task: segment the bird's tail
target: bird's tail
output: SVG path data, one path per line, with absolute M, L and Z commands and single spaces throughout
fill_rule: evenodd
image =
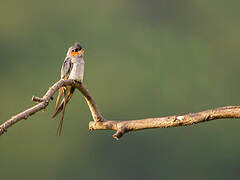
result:
M 59 90 L 59 92 L 56 102 L 55 110 L 57 110 L 61 99 L 62 95 L 64 91 L 64 88 L 66 87 L 61 87 Z
M 56 104 L 56 108 L 55 112 L 52 117 L 53 118 L 55 118 L 62 110 L 62 114 L 61 118 L 57 132 L 57 135 L 60 136 L 61 134 L 63 123 L 64 115 L 66 106 L 69 101 L 70 100 L 75 89 L 74 87 L 70 87 L 70 90 L 64 90 L 63 88 L 64 95 L 63 99 L 59 107 L 58 105 L 60 101 L 61 97 L 61 95 L 60 97 L 58 96 Z M 67 86 L 66 89 L 69 89 Z M 60 95 L 60 91 L 59 90 L 59 95 Z

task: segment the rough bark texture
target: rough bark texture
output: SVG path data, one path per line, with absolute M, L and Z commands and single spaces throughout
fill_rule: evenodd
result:
M 55 93 L 58 89 L 64 85 L 71 85 L 75 87 L 83 94 L 91 112 L 94 121 L 89 121 L 89 130 L 114 130 L 117 132 L 112 136 L 116 139 L 120 139 L 126 132 L 133 131 L 152 128 L 160 128 L 182 126 L 189 125 L 193 124 L 212 120 L 216 119 L 231 118 L 240 118 L 240 106 L 228 106 L 215 109 L 208 110 L 196 113 L 192 113 L 183 115 L 178 115 L 163 117 L 142 119 L 138 120 L 132 120 L 118 121 L 106 120 L 101 114 L 93 98 L 87 88 L 87 87 L 72 80 L 59 80 L 50 88 L 42 98 L 33 96 L 32 100 L 38 103 L 34 106 L 14 116 L 2 124 L 0 126 L 0 135 L 7 131 L 9 127 L 23 119 L 26 119 L 30 116 L 41 110 L 46 108 Z
M 102 122 L 97 122 L 91 121 L 89 124 L 89 129 L 94 130 L 108 130 L 106 129 L 116 130 L 116 133 L 112 136 L 116 139 L 120 139 L 126 132 L 133 131 L 152 128 L 164 128 L 169 127 L 184 126 L 212 120 L 216 119 L 231 118 L 240 118 L 240 106 L 227 106 L 225 107 L 218 108 L 216 109 L 208 110 L 196 113 L 192 113 L 183 115 L 176 115 L 164 117 L 154 118 L 150 118 L 137 120 L 115 121 L 111 121 L 105 120 Z

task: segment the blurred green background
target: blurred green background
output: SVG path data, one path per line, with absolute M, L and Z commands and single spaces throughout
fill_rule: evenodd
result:
M 162 116 L 195 112 L 227 105 L 239 105 L 240 45 L 240 30 L 239 11 L 240 1 L 207 0 L 156 0 L 123 0 L 119 1 L 105 0 L 98 1 L 56 0 L 48 1 L 10 0 L 1 2 L 0 21 L 0 75 L 1 83 L 0 122 L 2 123 L 13 115 L 33 105 L 31 95 L 42 96 L 52 84 L 60 78 L 60 69 L 68 47 L 78 40 L 85 48 L 85 83 L 94 97 L 104 116 L 108 119 L 123 120 Z M 240 122 L 236 119 L 218 120 L 186 127 L 148 130 L 128 133 L 119 142 L 112 138 L 113 131 L 100 131 L 88 132 L 88 122 L 92 120 L 87 106 L 81 94 L 76 91 L 66 111 L 62 137 L 55 136 L 60 117 L 52 121 L 50 117 L 54 109 L 53 101 L 44 113 L 40 112 L 31 117 L 16 124 L 4 135 L 0 137 L 0 167 L 1 179 L 102 179 L 106 180 L 141 179 L 232 179 L 240 176 L 239 167 L 240 157 L 239 132 Z

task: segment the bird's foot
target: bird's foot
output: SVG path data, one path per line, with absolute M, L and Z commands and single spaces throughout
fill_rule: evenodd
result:
M 81 85 L 82 83 L 82 81 L 78 80 L 74 80 L 74 83 Z

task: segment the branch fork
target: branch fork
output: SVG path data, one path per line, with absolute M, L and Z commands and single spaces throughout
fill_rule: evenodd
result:
M 89 122 L 89 130 L 116 130 L 115 134 L 113 134 L 113 138 L 118 140 L 125 134 L 130 131 L 140 130 L 154 128 L 162 128 L 171 127 L 184 126 L 216 119 L 231 118 L 240 118 L 240 106 L 227 106 L 219 108 L 207 110 L 202 112 L 186 114 L 182 115 L 178 115 L 163 117 L 134 120 L 116 121 L 108 120 L 103 117 L 87 87 L 83 84 L 70 79 L 66 80 L 61 79 L 52 86 L 49 89 L 43 97 L 32 96 L 32 100 L 37 103 L 37 104 L 14 116 L 0 125 L 0 135 L 4 134 L 7 130 L 11 126 L 23 119 L 27 119 L 30 115 L 31 116 L 37 112 L 42 110 L 46 108 L 51 100 L 53 99 L 53 95 L 63 86 L 70 85 L 76 87 L 83 95 L 89 107 L 93 120 Z

